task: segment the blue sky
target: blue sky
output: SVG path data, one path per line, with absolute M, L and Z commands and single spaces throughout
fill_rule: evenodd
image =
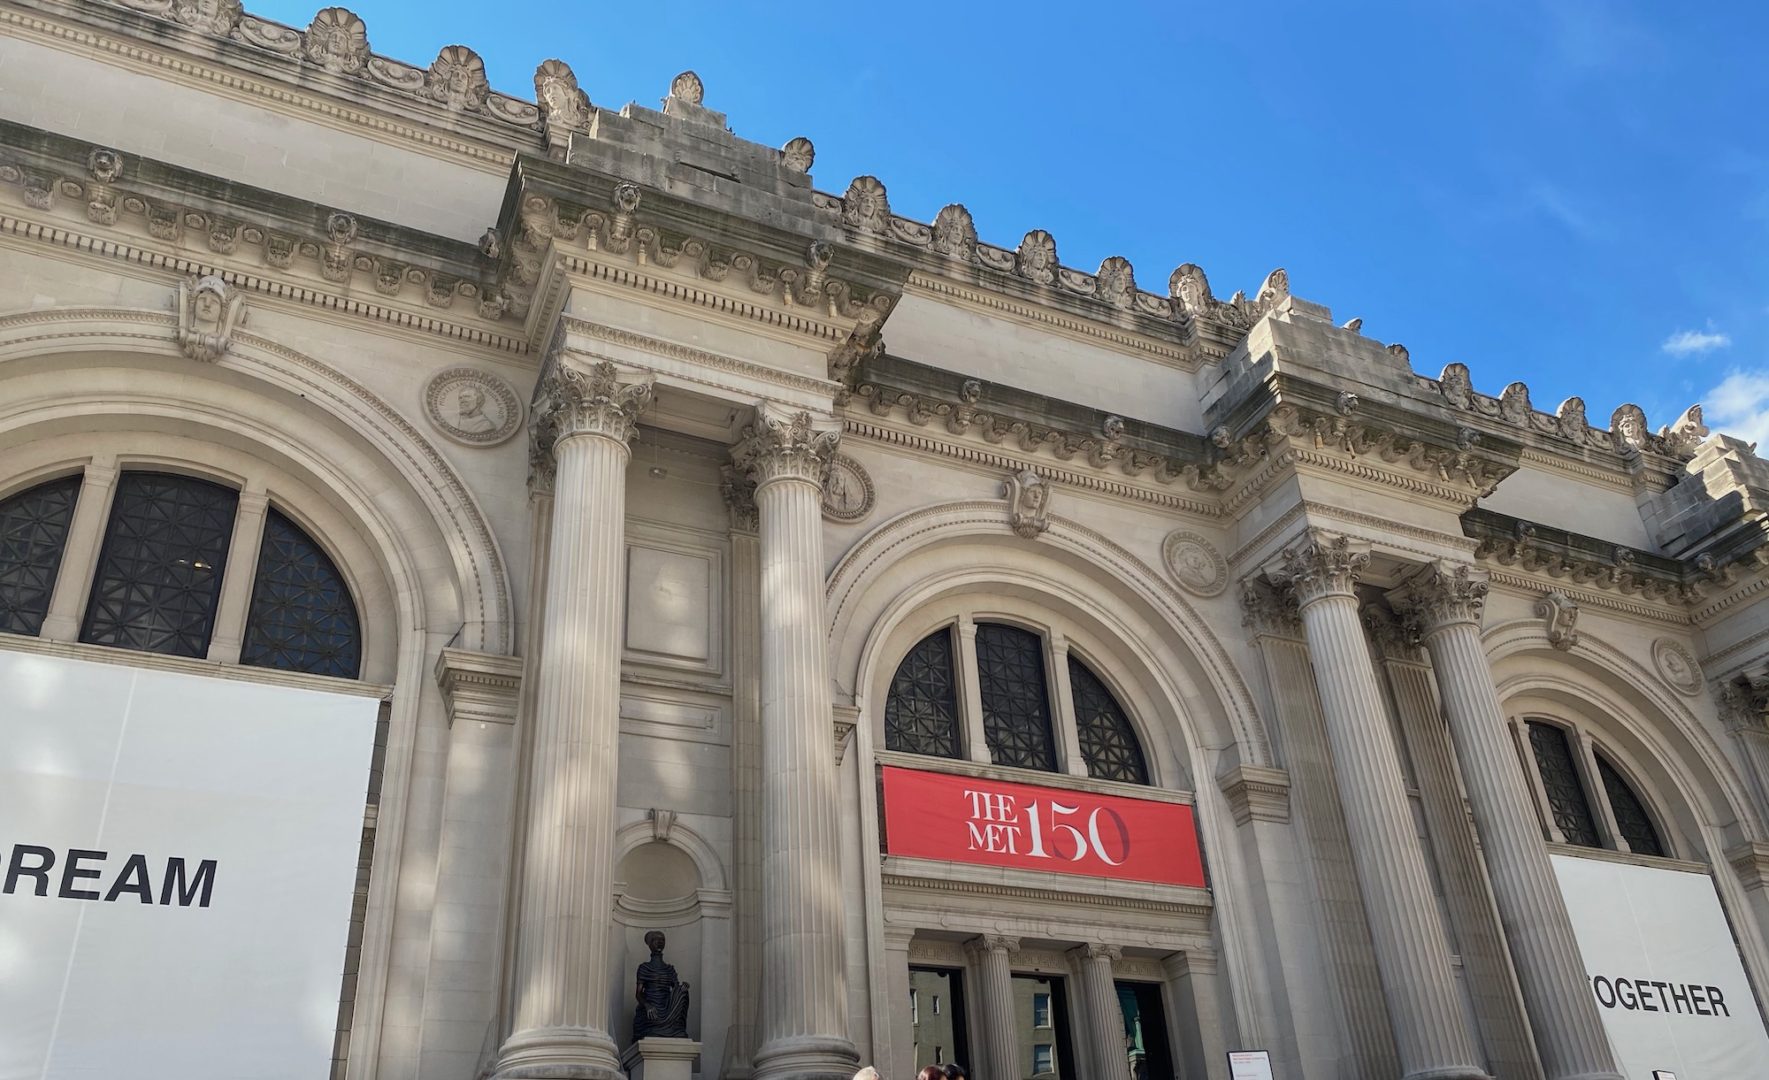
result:
M 883 179 L 895 212 L 927 221 L 948 201 L 967 204 L 984 239 L 1011 246 L 1031 227 L 1054 233 L 1063 262 L 1090 270 L 1109 254 L 1129 257 L 1143 287 L 1159 292 L 1178 263 L 1199 262 L 1220 295 L 1254 289 L 1271 267 L 1286 266 L 1295 293 L 1364 320 L 1365 334 L 1407 344 L 1421 372 L 1461 360 L 1489 394 L 1520 378 L 1541 410 L 1577 393 L 1600 426 L 1623 400 L 1641 404 L 1655 428 L 1700 399 L 1712 424 L 1769 441 L 1769 85 L 1769 4 L 1739 0 L 1697 4 L 1591 0 L 1363 2 L 1072 4 L 565 3 L 530 0 L 352 0 L 378 53 L 425 65 L 444 44 L 465 43 L 484 56 L 494 87 L 530 98 L 536 63 L 554 55 L 570 63 L 596 105 L 657 104 L 676 71 L 694 68 L 737 134 L 776 146 L 800 134 L 815 142 L 817 186 L 838 193 L 859 173 Z M 305 27 L 318 3 L 248 0 L 247 10 Z

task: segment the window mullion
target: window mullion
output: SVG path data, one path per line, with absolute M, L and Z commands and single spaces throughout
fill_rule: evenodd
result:
M 207 660 L 225 664 L 237 664 L 240 659 L 269 500 L 261 486 L 254 484 L 241 491 L 238 498 L 238 508 L 226 563 Z
M 960 616 L 957 624 L 958 638 L 958 660 L 955 675 L 959 682 L 961 719 L 965 746 L 965 755 L 973 762 L 991 764 L 992 757 L 987 741 L 982 707 L 976 642 L 977 626 L 972 617 L 967 613 Z
M 1567 844 L 1566 837 L 1558 827 L 1529 737 L 1526 722 L 1513 717 L 1509 723 L 1515 749 L 1537 809 L 1538 820 L 1543 823 L 1549 843 Z
M 95 573 L 119 472 L 115 457 L 106 455 L 93 458 L 85 467 L 58 574 L 40 636 L 53 641 L 70 642 L 78 640 L 89 593 Z
M 1619 852 L 1629 853 L 1632 849 L 1621 833 L 1605 786 L 1596 764 L 1593 740 L 1584 728 L 1580 726 L 1575 733 L 1578 750 L 1576 757 L 1580 774 L 1601 838 L 1605 845 Z
M 1053 630 L 1045 637 L 1048 692 L 1052 704 L 1051 715 L 1055 726 L 1060 755 L 1059 770 L 1072 775 L 1084 777 L 1088 775 L 1087 764 L 1080 748 L 1073 696 L 1068 667 L 1068 641 L 1062 633 Z

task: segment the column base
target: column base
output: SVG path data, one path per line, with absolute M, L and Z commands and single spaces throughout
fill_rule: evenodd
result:
M 769 1041 L 756 1052 L 753 1063 L 755 1080 L 851 1080 L 858 1066 L 858 1056 L 854 1045 L 848 1039 L 831 1036 L 807 1036 L 786 1037 Z
M 1458 1065 L 1432 1068 L 1404 1073 L 1403 1080 L 1494 1080 L 1490 1075 L 1478 1067 Z
M 556 1027 L 524 1030 L 515 1034 L 501 1048 L 496 1066 L 490 1073 L 489 1080 L 628 1080 L 618 1060 L 616 1045 L 608 1034 L 592 1027 Z
M 683 1038 L 648 1037 L 637 1041 L 622 1055 L 621 1063 L 632 1080 L 692 1080 L 694 1063 L 700 1054 L 702 1045 L 699 1041 Z

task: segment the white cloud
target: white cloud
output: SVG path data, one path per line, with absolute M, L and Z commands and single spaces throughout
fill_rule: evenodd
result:
M 1729 335 L 1713 330 L 1711 323 L 1708 331 L 1681 330 L 1667 337 L 1661 346 L 1662 351 L 1671 355 L 1681 357 L 1698 354 L 1729 346 L 1731 342 Z
M 1704 395 L 1704 420 L 1713 429 L 1769 447 L 1769 371 L 1733 371 L 1719 384 Z

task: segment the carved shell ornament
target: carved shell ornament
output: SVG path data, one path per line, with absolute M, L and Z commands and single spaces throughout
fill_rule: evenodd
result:
M 1226 560 L 1208 540 L 1194 532 L 1176 531 L 1168 536 L 1162 545 L 1163 561 L 1170 574 L 1185 590 L 1201 597 L 1212 597 L 1220 594 L 1227 588 L 1229 575 Z
M 823 517 L 828 520 L 845 523 L 859 521 L 871 513 L 876 501 L 875 488 L 866 470 L 855 459 L 838 453 L 831 464 L 824 486 L 821 507 Z
M 890 214 L 887 194 L 884 184 L 875 177 L 869 175 L 857 177 L 851 182 L 843 201 L 842 219 L 845 226 L 881 234 L 887 232 Z
M 341 7 L 331 7 L 320 10 L 311 23 L 303 40 L 303 52 L 307 59 L 333 74 L 357 74 L 365 69 L 370 51 L 365 24 L 360 17 Z
M 791 171 L 799 173 L 808 173 L 815 161 L 815 149 L 811 140 L 803 137 L 795 137 L 786 143 L 781 152 L 782 156 L 781 161 L 783 166 Z
M 1128 308 L 1134 303 L 1136 288 L 1132 263 L 1120 256 L 1112 256 L 1102 262 L 1096 275 L 1096 297 L 1119 308 Z
M 1661 637 L 1653 642 L 1652 653 L 1655 666 L 1666 684 L 1683 695 L 1693 697 L 1698 696 L 1702 688 L 1702 676 L 1699 664 L 1689 650 L 1680 643 L 1668 637 Z
M 453 441 L 472 447 L 490 447 L 506 442 L 522 426 L 523 410 L 520 399 L 508 382 L 496 374 L 472 367 L 454 367 L 435 373 L 425 385 L 423 399 L 425 414 L 432 425 Z
M 1059 263 L 1054 236 L 1043 230 L 1032 230 L 1026 234 L 1015 254 L 1015 274 L 1036 284 L 1054 284 Z
M 669 92 L 670 96 L 691 105 L 702 105 L 704 98 L 704 83 L 694 71 L 690 70 L 678 74 L 672 81 Z

